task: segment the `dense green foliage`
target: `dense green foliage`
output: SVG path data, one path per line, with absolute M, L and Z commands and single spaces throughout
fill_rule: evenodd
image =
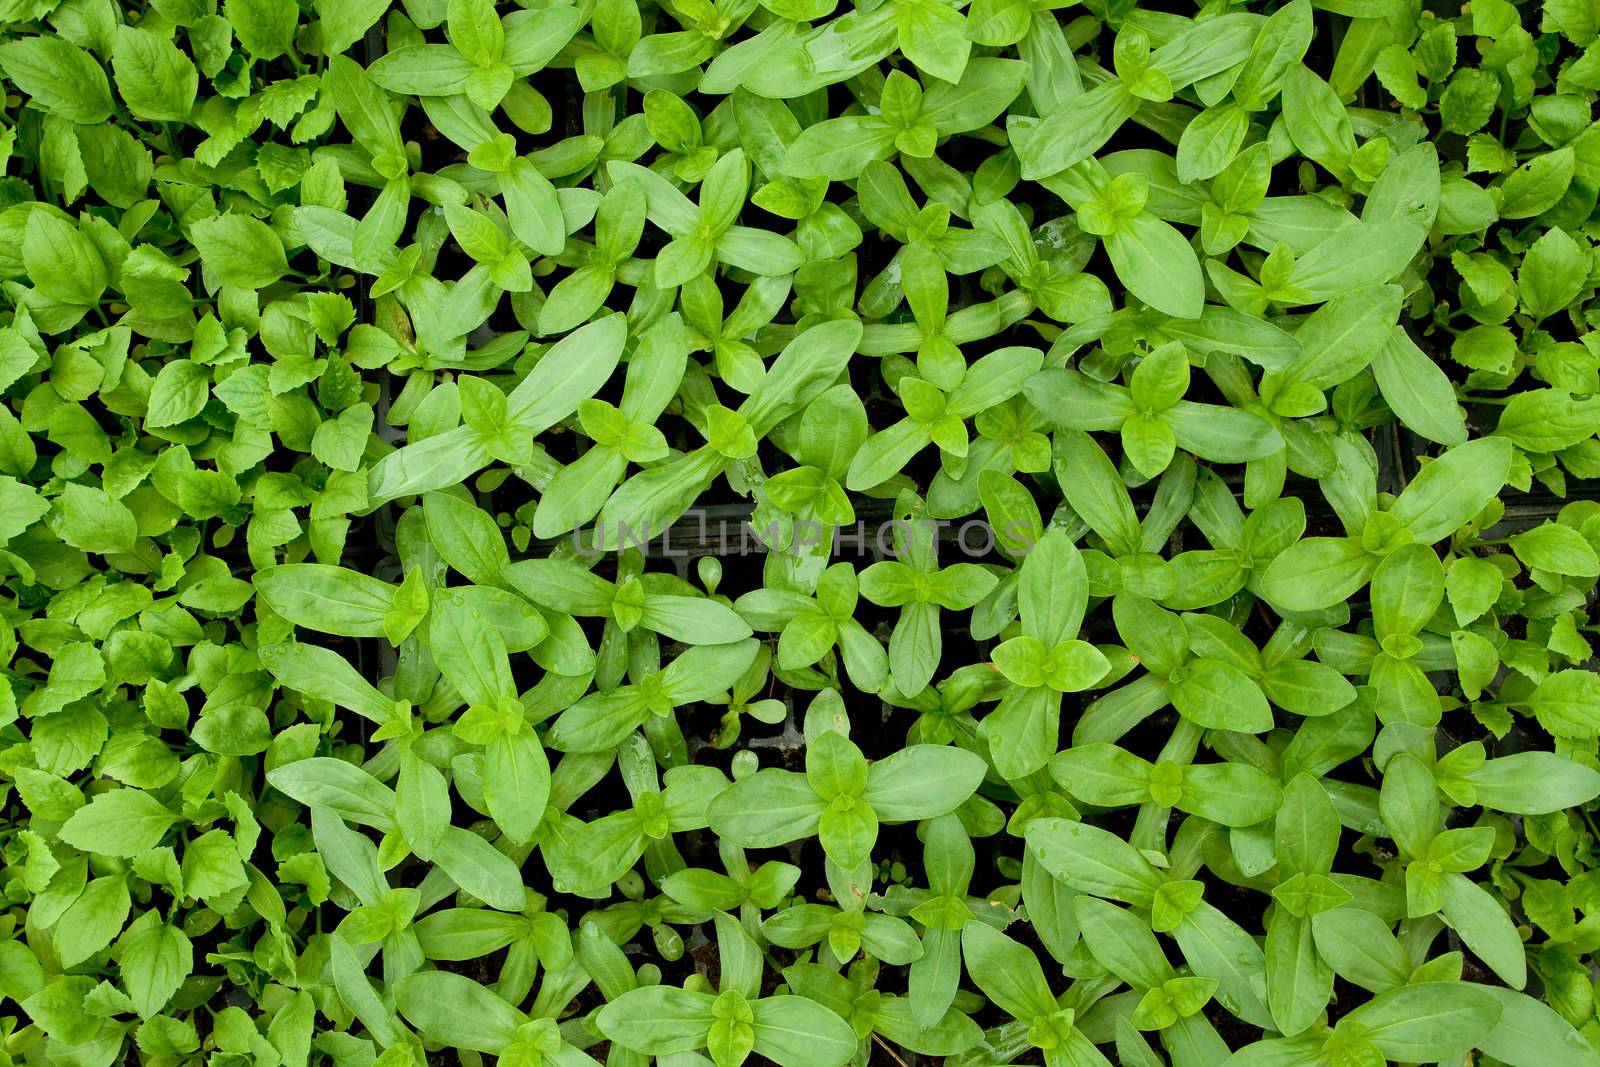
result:
M 1377 1067 L 1384 1062 L 1600 1066 L 1592 954 L 1600 943 L 1600 675 L 1590 671 L 1600 544 L 1600 215 L 1600 1 L 1324 0 L 1139 7 L 1124 0 L 316 0 L 3 0 L 0 248 L 0 1064 L 303 1067 L 951 1064 Z

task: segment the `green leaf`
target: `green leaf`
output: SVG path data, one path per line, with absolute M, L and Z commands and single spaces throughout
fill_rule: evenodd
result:
M 255 574 L 253 582 L 258 594 L 272 610 L 295 624 L 322 632 L 350 637 L 376 637 L 384 635 L 384 619 L 395 603 L 396 588 L 375 578 L 344 568 L 321 564 L 290 564 L 262 569 Z
M 224 214 L 197 222 L 191 228 L 190 233 L 209 277 L 217 284 L 247 289 L 260 289 L 277 282 L 288 270 L 283 245 L 277 234 L 265 224 L 251 217 L 237 214 Z
M 121 931 L 131 908 L 127 879 L 125 875 L 109 875 L 91 880 L 63 914 L 51 935 L 55 950 L 63 966 L 75 967 L 103 951 Z
M 396 1003 L 402 1015 L 430 1040 L 445 1045 L 498 1055 L 512 1042 L 525 1017 L 491 990 L 465 976 L 443 971 L 415 973 L 400 981 L 395 988 Z
M 63 217 L 40 209 L 29 214 L 22 240 L 22 257 L 35 286 L 48 297 L 66 304 L 91 305 L 97 302 L 108 284 L 109 274 L 102 254 L 90 239 Z
M 1283 115 L 1286 131 L 1296 147 L 1306 156 L 1325 167 L 1337 177 L 1348 173 L 1349 161 L 1356 149 L 1350 116 L 1329 84 L 1305 66 L 1294 64 L 1289 67 L 1283 82 Z
M 784 1067 L 839 1067 L 850 1059 L 857 1047 L 856 1035 L 849 1024 L 828 1008 L 803 997 L 780 995 L 760 999 L 751 1006 L 754 1017 L 754 1052 Z
M 1146 907 L 1162 881 L 1160 874 L 1134 847 L 1107 831 L 1088 824 L 1056 818 L 1046 818 L 1029 822 L 1026 837 L 1029 851 L 1051 875 L 1076 890 Z
M 963 928 L 962 945 L 969 973 L 974 983 L 999 1007 L 1015 1018 L 1026 1021 L 1053 1014 L 1058 1008 L 1035 955 L 1022 945 L 984 923 L 974 921 Z
M 1377 566 L 1379 560 L 1364 549 L 1359 541 L 1348 538 L 1312 537 L 1295 543 L 1271 561 L 1261 578 L 1262 593 L 1267 599 L 1287 611 L 1314 611 L 1331 606 L 1349 598 L 1365 585 Z
M 601 1009 L 596 1017 L 596 1026 L 609 1040 L 643 1055 L 668 1055 L 704 1047 L 713 1020 L 712 1007 L 715 998 L 709 994 L 668 986 L 645 986 L 624 992 Z
M 102 490 L 71 483 L 56 501 L 56 511 L 51 521 L 52 529 L 68 544 L 85 551 L 100 553 L 123 553 L 133 550 L 138 534 L 137 518 L 122 501 L 114 500 Z
M 1296 333 L 1301 352 L 1283 374 L 1281 389 L 1297 385 L 1325 389 L 1349 380 L 1374 360 L 1393 334 L 1400 308 L 1401 292 L 1398 286 L 1385 286 L 1360 289 L 1334 297 L 1309 317 Z
M 358 63 L 344 56 L 333 56 L 326 75 L 339 118 L 359 144 L 375 157 L 386 156 L 403 158 L 404 150 L 398 117 L 387 95 Z
M 1242 106 L 1251 111 L 1262 111 L 1280 90 L 1287 75 L 1304 57 L 1313 39 L 1312 5 L 1309 0 L 1292 0 L 1270 16 L 1253 43 L 1248 57 L 1233 85 L 1233 95 Z
M 316 0 L 315 7 L 320 20 L 324 55 L 337 57 L 359 41 L 382 16 L 389 6 L 381 0 Z
M 281 684 L 297 691 L 351 710 L 374 722 L 385 723 L 394 710 L 395 702 L 378 691 L 342 656 L 332 650 L 314 645 L 287 642 L 257 650 L 263 665 Z
M 1600 430 L 1600 404 L 1594 396 L 1579 401 L 1562 389 L 1536 389 L 1514 394 L 1503 409 L 1495 433 L 1528 452 L 1554 452 L 1580 443 Z
M 445 828 L 433 850 L 433 860 L 457 886 L 493 907 L 506 911 L 519 911 L 525 902 L 522 877 L 516 864 L 482 837 L 463 829 L 452 826 Z
M 1204 285 L 1198 259 L 1189 244 L 1176 229 L 1150 214 L 1141 214 L 1129 220 L 1120 228 L 1105 237 L 1106 250 L 1119 277 L 1133 294 L 1156 309 L 1177 318 L 1194 319 L 1200 317 L 1204 304 Z
M 115 109 L 108 80 L 101 66 L 80 47 L 57 35 L 42 35 L 11 40 L 0 46 L 0 70 L 43 109 L 74 123 L 90 125 L 106 121 Z
M 799 179 L 822 178 L 841 181 L 857 178 L 871 161 L 888 157 L 892 153 L 895 140 L 895 128 L 880 118 L 863 116 L 829 119 L 806 128 L 788 148 L 783 165 L 785 173 Z
M 1443 538 L 1477 514 L 1483 502 L 1496 495 L 1510 477 L 1512 453 L 1505 443 L 1492 438 L 1486 438 L 1455 447 L 1424 466 L 1396 500 L 1389 512 L 1408 529 L 1419 543 L 1430 544 Z
M 1592 578 L 1600 575 L 1600 559 L 1587 539 L 1575 529 L 1555 523 L 1546 522 L 1513 536 L 1509 542 L 1518 559 L 1528 566 L 1557 574 Z
M 63 825 L 59 833 L 62 840 L 82 851 L 117 857 L 134 857 L 155 847 L 171 826 L 178 821 L 178 816 L 148 793 L 138 789 L 124 788 L 102 793 L 75 812 Z
M 174 361 L 165 365 L 157 376 L 151 389 L 144 424 L 150 428 L 174 426 L 198 415 L 210 398 L 211 376 L 204 367 L 189 361 Z
M 1219 661 L 1200 659 L 1183 668 L 1181 680 L 1176 672 L 1168 688 L 1172 703 L 1184 717 L 1205 728 L 1250 733 L 1264 732 L 1272 727 L 1272 715 L 1266 699 L 1253 681 L 1237 668 Z
M 524 844 L 531 840 L 544 817 L 550 793 L 550 769 L 543 748 L 530 731 L 496 738 L 488 744 L 483 760 L 483 788 L 486 801 L 496 822 L 513 843 Z
M 1440 368 L 1420 350 L 1403 327 L 1397 326 L 1372 361 L 1371 368 L 1386 402 L 1405 426 L 1432 441 L 1448 446 L 1463 444 L 1467 436 L 1465 419 L 1457 402 L 1454 387 Z
M 148 29 L 120 25 L 116 32 L 112 56 L 112 64 L 118 91 L 132 113 L 141 118 L 153 121 L 185 121 L 193 107 L 198 89 L 198 74 L 189 58 L 182 53 L 170 39 Z
M 224 0 L 223 13 L 231 25 L 242 47 L 254 58 L 260 60 L 274 59 L 290 50 L 298 17 L 297 6 L 273 3 L 269 0 Z
M 862 797 L 884 822 L 911 821 L 933 818 L 948 813 L 970 796 L 982 780 L 986 768 L 980 758 L 964 750 L 947 746 L 913 745 L 872 764 Z
M 1445 574 L 1436 554 L 1427 545 L 1413 544 L 1402 548 L 1386 557 L 1376 568 L 1371 581 L 1371 604 L 1375 636 L 1382 645 L 1392 635 L 1415 635 L 1427 624 L 1439 607 L 1445 592 Z
M 1466 776 L 1475 802 L 1493 810 L 1533 815 L 1544 814 L 1578 806 L 1600 795 L 1600 772 L 1550 752 L 1528 751 L 1490 759 Z
M 1499 1001 L 1499 1019 L 1488 1033 L 1478 1039 L 1478 1047 L 1488 1054 L 1514 1067 L 1592 1067 L 1600 1058 L 1592 1046 L 1577 1033 L 1567 1021 L 1549 1007 L 1529 996 L 1496 986 L 1475 986 Z
M 1571 147 L 1564 147 L 1537 156 L 1520 166 L 1508 177 L 1501 191 L 1500 216 L 1509 219 L 1524 219 L 1540 214 L 1556 204 L 1574 178 L 1575 156 Z
M 815 793 L 803 774 L 775 769 L 767 769 L 737 782 L 713 800 L 708 810 L 710 825 L 718 835 L 746 847 L 770 847 L 808 836 L 815 832 L 825 802 Z
M 1388 1059 L 1417 1061 L 1438 1060 L 1467 1050 L 1496 1025 L 1501 1008 L 1493 993 L 1481 987 L 1459 982 L 1423 982 L 1383 994 L 1351 1012 L 1341 1023 L 1353 1031 L 1362 1032 Z
M 194 967 L 191 940 L 181 929 L 156 921 L 133 924 L 117 944 L 116 953 L 124 984 L 139 1016 L 146 1020 L 157 1014 L 177 992 Z
M 1026 127 L 1019 123 L 1011 133 L 1015 149 L 1022 164 L 1022 177 L 1035 180 L 1059 173 L 1092 156 L 1139 110 L 1141 103 L 1118 79 L 1111 79 L 1098 87 L 1075 97 L 1060 107 L 1052 109 L 1043 120 Z
M 1591 265 L 1592 253 L 1586 242 L 1581 244 L 1560 228 L 1554 227 L 1545 232 L 1526 253 L 1517 272 L 1517 285 L 1524 307 L 1537 319 L 1542 320 L 1558 313 L 1576 298 L 1585 286 Z
M 268 782 L 275 788 L 310 808 L 326 810 L 347 821 L 374 826 L 386 831 L 394 825 L 394 792 L 362 769 L 344 761 L 328 757 L 311 757 L 273 768 L 268 774 Z

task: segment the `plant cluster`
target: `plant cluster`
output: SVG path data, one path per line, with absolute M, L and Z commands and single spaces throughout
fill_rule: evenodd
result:
M 1600 544 L 1599 7 L 1589 0 L 1302 0 L 1141 6 L 1128 0 L 171 0 L 3 0 L 0 61 L 0 1065 L 265 1067 L 899 1065 L 1374 1067 L 1385 1062 L 1600 1066 L 1593 953 L 1600 944 L 1600 676 L 1591 669 Z M 703 534 L 708 519 L 741 522 L 735 551 Z

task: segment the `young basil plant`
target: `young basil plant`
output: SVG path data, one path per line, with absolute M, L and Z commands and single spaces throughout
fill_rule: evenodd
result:
M 716 989 L 642 985 L 614 999 L 595 1017 L 598 1028 L 610 1040 L 645 1055 L 659 1056 L 705 1048 L 718 1067 L 736 1067 L 754 1053 L 786 1067 L 816 1064 L 837 1067 L 850 1059 L 855 1047 L 855 1036 L 848 1023 L 819 1003 L 794 995 L 760 996 L 762 957 L 759 947 L 730 915 L 717 913 L 716 927 L 721 973 Z

